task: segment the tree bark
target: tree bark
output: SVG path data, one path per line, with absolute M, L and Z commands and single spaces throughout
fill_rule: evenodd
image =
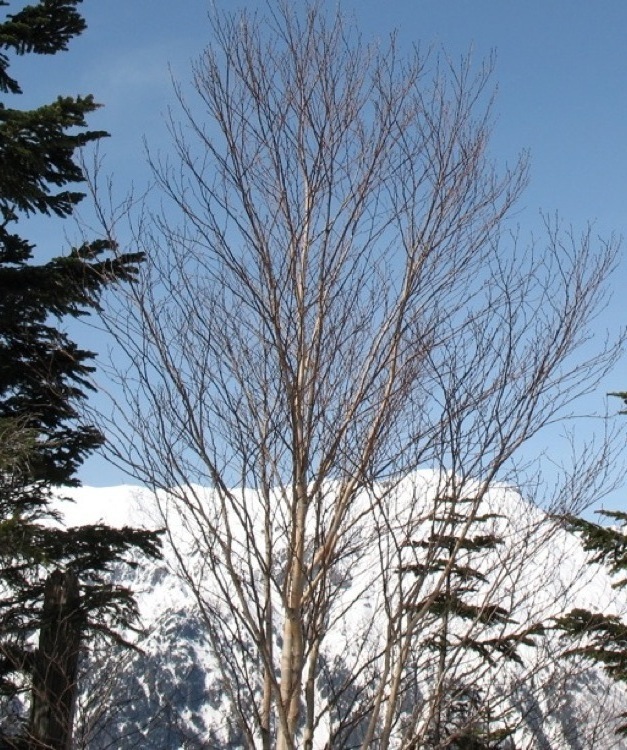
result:
M 82 632 L 82 622 L 79 587 L 76 575 L 70 571 L 63 572 L 57 569 L 48 578 L 45 591 L 42 623 L 38 650 L 36 654 L 33 675 L 33 688 L 29 735 L 29 747 L 33 750 L 44 748 L 51 750 L 69 750 L 71 746 L 73 718 L 76 695 L 76 684 L 78 657 Z

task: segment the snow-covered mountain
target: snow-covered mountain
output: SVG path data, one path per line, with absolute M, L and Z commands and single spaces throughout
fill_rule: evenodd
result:
M 245 744 L 232 702 L 240 695 L 229 683 L 227 638 L 235 630 L 219 587 L 207 569 L 205 551 L 200 549 L 192 527 L 177 513 L 176 498 L 161 497 L 158 504 L 151 492 L 137 487 L 83 488 L 72 491 L 74 502 L 62 506 L 68 526 L 101 521 L 117 525 L 160 527 L 167 513 L 172 529 L 162 561 L 119 572 L 119 578 L 136 591 L 146 632 L 139 642 L 141 652 L 123 651 L 101 643 L 84 662 L 81 694 L 77 712 L 76 747 L 102 750 L 106 748 L 164 750 L 179 748 L 243 748 Z M 428 511 L 433 501 L 433 476 L 425 472 L 401 483 L 393 494 L 386 495 L 385 526 L 364 497 L 357 505 L 351 522 L 352 540 L 334 572 L 334 595 L 325 626 L 328 631 L 320 650 L 314 700 L 323 708 L 331 703 L 329 695 L 344 686 L 343 705 L 366 701 L 368 690 L 380 671 L 378 656 L 389 622 L 383 615 L 393 597 L 384 598 L 381 587 L 396 579 L 401 589 L 407 576 L 382 576 L 382 560 L 398 571 L 432 533 Z M 491 705 L 500 725 L 512 729 L 511 739 L 498 747 L 568 750 L 627 748 L 614 732 L 617 716 L 627 710 L 627 694 L 595 667 L 561 655 L 568 646 L 550 627 L 530 645 L 519 646 L 519 661 L 496 657 L 491 664 L 474 662 L 458 650 L 457 662 L 451 661 L 450 675 L 457 685 L 473 676 L 473 688 Z M 588 564 L 578 540 L 512 490 L 496 487 L 481 500 L 481 528 L 501 541 L 480 561 L 485 578 L 478 596 L 486 602 L 497 602 L 510 614 L 499 633 L 521 631 L 531 623 L 551 624 L 552 618 L 575 607 L 624 614 L 627 604 L 603 569 Z M 427 627 L 412 664 L 416 672 L 414 693 L 407 695 L 407 716 L 426 703 L 433 654 L 427 655 Z M 344 734 L 331 735 L 334 713 L 322 710 L 313 748 L 329 747 L 329 736 L 335 736 L 332 747 L 358 746 L 364 728 L 353 724 Z M 243 633 L 241 649 L 252 653 L 233 655 L 233 671 L 251 669 L 257 659 Z M 412 527 L 411 544 L 399 545 L 394 530 Z M 196 487 L 189 489 L 211 508 L 214 494 Z M 494 636 L 494 626 L 483 627 L 475 621 L 473 633 Z M 396 728 L 390 747 L 400 747 L 402 720 Z M 463 641 L 465 624 L 453 632 L 459 644 Z M 361 669 L 361 682 L 346 678 Z M 256 572 L 251 569 L 250 591 L 254 591 Z M 222 630 L 215 626 L 216 615 L 224 619 Z

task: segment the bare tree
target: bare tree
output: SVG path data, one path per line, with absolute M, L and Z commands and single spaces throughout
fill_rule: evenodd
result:
M 431 578 L 402 575 L 408 552 L 434 510 L 425 503 L 419 468 L 433 471 L 428 496 L 463 500 L 465 518 L 456 525 L 463 541 L 494 485 L 529 479 L 517 458 L 522 447 L 542 429 L 563 417 L 579 396 L 593 388 L 617 359 L 616 344 L 580 357 L 616 258 L 617 242 L 563 233 L 550 221 L 543 241 L 525 247 L 507 231 L 508 214 L 527 182 L 525 159 L 500 172 L 486 155 L 490 131 L 491 67 L 400 54 L 393 37 L 385 47 L 365 46 L 340 17 L 315 4 L 295 11 L 287 1 L 268 5 L 267 16 L 213 14 L 213 42 L 195 68 L 196 104 L 179 97 L 184 118 L 170 120 L 176 156 L 151 162 L 165 201 L 160 212 L 131 213 L 136 241 L 148 254 L 140 276 L 104 318 L 116 341 L 116 377 L 123 391 L 109 425 L 115 460 L 156 491 L 180 574 L 191 588 L 204 618 L 230 717 L 235 717 L 239 745 L 251 748 L 418 747 L 446 682 L 428 692 L 416 650 L 451 566 Z M 567 505 L 586 504 L 604 469 L 602 445 L 579 463 L 579 482 Z M 511 559 L 494 565 L 501 586 L 512 585 L 517 571 Z M 102 211 L 112 237 L 118 228 Z M 483 594 L 494 599 L 494 580 Z

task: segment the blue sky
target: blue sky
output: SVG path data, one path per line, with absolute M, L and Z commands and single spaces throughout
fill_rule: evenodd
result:
M 366 38 L 384 38 L 396 27 L 402 47 L 418 44 L 424 50 L 443 51 L 454 60 L 470 51 L 477 64 L 493 52 L 497 55 L 494 82 L 497 87 L 492 155 L 499 163 L 514 162 L 521 150 L 528 150 L 531 158 L 531 183 L 520 204 L 516 217 L 523 232 L 540 226 L 540 212 L 559 213 L 564 222 L 580 229 L 590 220 L 600 235 L 627 235 L 627 69 L 627 2 L 621 0 L 391 0 L 341 0 L 339 6 L 356 21 Z M 190 77 L 190 64 L 210 41 L 207 0 L 84 0 L 82 7 L 89 29 L 71 44 L 70 51 L 52 58 L 20 60 L 13 68 L 24 89 L 23 104 L 43 103 L 59 94 L 93 93 L 104 106 L 91 120 L 90 125 L 112 133 L 104 147 L 106 172 L 110 172 L 121 194 L 133 183 L 142 186 L 148 179 L 143 143 L 145 138 L 153 150 L 167 149 L 167 135 L 162 116 L 174 102 L 170 75 L 185 85 Z M 616 274 L 613 303 L 598 324 L 600 338 L 607 328 L 614 331 L 626 320 L 624 299 L 627 292 L 627 261 Z M 121 474 L 104 468 L 102 461 L 90 460 L 82 473 L 85 483 L 110 484 L 121 480 Z M 590 409 L 603 409 L 604 392 L 627 387 L 627 368 L 621 367 L 607 380 Z M 63 226 L 54 234 L 48 221 L 44 228 L 34 227 L 34 240 L 63 242 Z M 219 7 L 263 7 L 263 0 L 219 0 Z
M 600 231 L 624 231 L 625 186 L 627 182 L 627 50 L 627 4 L 622 0 L 592 2 L 581 0 L 391 0 L 384 4 L 380 0 L 342 0 L 341 7 L 354 16 L 366 36 L 383 38 L 396 27 L 402 44 L 442 49 L 454 59 L 471 50 L 477 62 L 495 50 L 497 57 L 495 80 L 498 90 L 493 151 L 497 158 L 512 160 L 522 148 L 531 150 L 532 182 L 523 204 L 531 212 L 559 210 L 566 220 L 578 224 L 589 219 L 596 221 Z M 93 91 L 106 108 L 98 119 L 113 135 L 106 147 L 113 170 L 138 174 L 142 167 L 141 136 L 159 143 L 165 135 L 159 119 L 172 100 L 168 64 L 183 83 L 189 75 L 189 61 L 200 54 L 210 37 L 206 18 L 207 0 L 183 0 L 177 3 L 148 0 L 84 0 L 84 9 L 90 28 L 59 65 L 62 73 L 55 86 L 67 85 L 70 73 L 77 90 Z M 249 0 L 248 7 L 264 6 Z
M 477 63 L 494 51 L 497 57 L 494 81 L 498 87 L 493 152 L 497 159 L 512 161 L 522 149 L 529 149 L 532 160 L 532 181 L 521 207 L 532 213 L 557 210 L 576 225 L 593 219 L 601 232 L 625 230 L 624 187 L 627 182 L 627 4 L 622 0 L 591 2 L 587 0 L 394 0 L 341 0 L 340 7 L 353 17 L 367 38 L 382 38 L 396 27 L 402 44 L 443 50 L 454 59 L 470 50 Z M 28 61 L 22 79 L 26 93 L 42 100 L 58 93 L 92 92 L 105 107 L 91 122 L 112 132 L 106 147 L 107 166 L 122 184 L 145 174 L 142 137 L 157 147 L 167 140 L 161 117 L 173 101 L 169 67 L 180 82 L 188 81 L 190 65 L 210 39 L 207 18 L 208 0 L 181 0 L 177 4 L 160 0 L 84 0 L 82 7 L 88 23 L 88 32 L 73 42 L 69 52 L 49 59 Z M 263 8 L 263 0 L 249 0 L 238 5 Z M 221 6 L 238 6 L 237 0 L 222 1 Z

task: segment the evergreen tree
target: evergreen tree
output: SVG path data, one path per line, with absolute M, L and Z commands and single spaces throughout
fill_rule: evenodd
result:
M 555 626 L 576 644 L 566 654 L 581 656 L 603 666 L 607 673 L 618 682 L 627 683 L 627 624 L 618 616 L 577 608 L 555 620 Z M 627 587 L 627 546 L 627 513 L 618 511 L 600 511 L 602 515 L 612 520 L 615 525 L 606 526 L 569 515 L 561 517 L 568 530 L 580 534 L 584 550 L 591 553 L 588 563 L 604 565 L 612 576 L 621 576 L 612 585 L 618 589 Z M 621 715 L 625 721 L 617 727 L 617 734 L 627 736 L 627 712 Z M 627 406 L 627 392 L 617 392 L 609 394 L 620 398 Z M 624 409 L 620 414 L 627 414 Z
M 627 625 L 619 616 L 578 608 L 555 620 L 556 627 L 563 632 L 565 636 L 576 644 L 567 651 L 567 655 L 579 655 L 602 666 L 613 679 L 627 684 Z M 627 534 L 623 530 L 627 521 L 627 513 L 615 511 L 601 511 L 603 515 L 613 520 L 621 528 L 604 526 L 583 519 L 570 516 L 563 518 L 569 531 L 580 533 L 585 550 L 592 553 L 587 562 L 606 566 L 610 574 L 620 576 L 627 571 Z M 613 585 L 617 588 L 626 588 L 627 578 L 621 576 Z M 627 720 L 616 729 L 620 735 L 627 736 Z M 627 714 L 623 714 L 622 718 L 627 719 Z
M 46 261 L 38 261 L 36 248 L 18 232 L 19 219 L 34 215 L 68 218 L 83 195 L 70 187 L 84 178 L 75 158 L 76 149 L 102 138 L 107 133 L 86 130 L 86 117 L 98 107 L 91 96 L 65 97 L 28 111 L 9 106 L 22 89 L 9 72 L 10 55 L 51 55 L 66 49 L 69 41 L 84 30 L 85 23 L 77 8 L 81 0 L 42 0 L 10 14 L 0 24 L 0 90 L 6 101 L 0 103 L 0 696 L 12 701 L 28 687 L 34 658 L 31 639 L 41 626 L 44 589 L 50 573 L 60 568 L 78 577 L 81 586 L 80 613 L 84 633 L 91 628 L 113 631 L 131 624 L 136 613 L 131 593 L 106 581 L 111 566 L 138 553 L 158 555 L 157 535 L 127 528 L 113 529 L 102 525 L 65 529 L 59 527 L 51 499 L 65 488 L 78 485 L 76 472 L 86 457 L 102 443 L 103 437 L 97 429 L 79 421 L 79 408 L 90 387 L 92 353 L 81 349 L 61 327 L 62 321 L 82 316 L 98 306 L 102 290 L 110 283 L 131 278 L 142 258 L 137 254 L 116 254 L 108 241 L 94 241 Z M 54 255 L 54 248 L 45 248 L 46 257 Z
M 502 750 L 513 747 L 510 737 L 512 731 L 501 721 L 496 721 L 491 717 L 482 690 L 474 684 L 468 685 L 453 675 L 461 653 L 477 655 L 481 662 L 493 665 L 498 656 L 521 663 L 518 648 L 521 644 L 534 645 L 533 637 L 542 630 L 536 625 L 506 633 L 502 627 L 513 622 L 505 608 L 488 600 L 479 591 L 488 581 L 484 571 L 488 556 L 503 540 L 491 532 L 482 532 L 485 524 L 499 516 L 491 513 L 477 514 L 475 499 L 448 496 L 437 498 L 434 512 L 430 514 L 431 530 L 428 538 L 411 543 L 415 550 L 421 550 L 423 559 L 404 566 L 404 570 L 418 576 L 426 590 L 426 595 L 412 606 L 417 609 L 427 608 L 433 619 L 433 627 L 423 645 L 435 655 L 435 667 L 430 681 L 438 693 L 424 747 L 477 750 Z M 436 594 L 429 591 L 429 581 L 439 579 L 444 576 Z

